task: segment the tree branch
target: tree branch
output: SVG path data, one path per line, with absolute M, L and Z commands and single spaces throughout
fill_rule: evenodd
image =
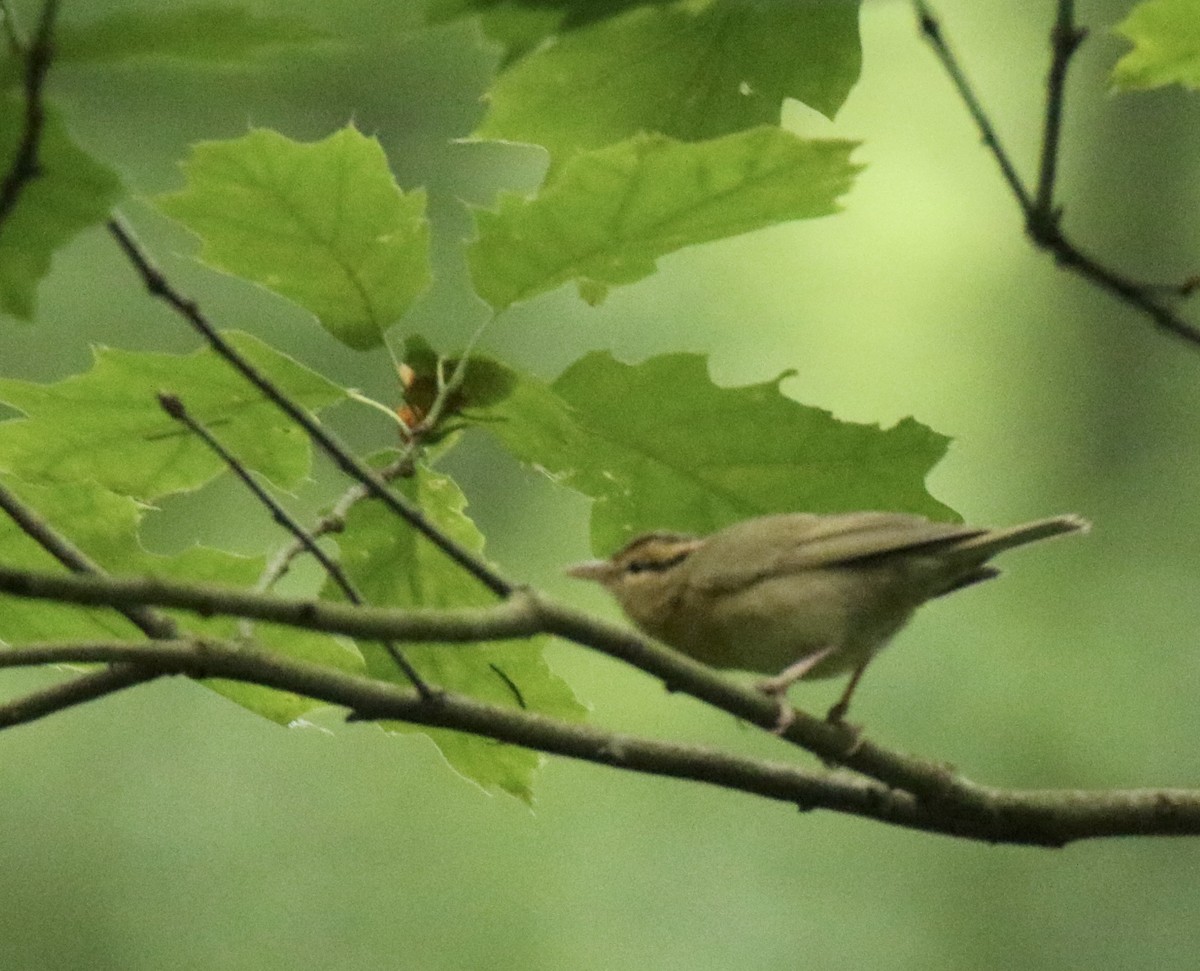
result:
M 123 689 L 157 679 L 163 672 L 156 668 L 130 663 L 120 663 L 70 679 L 41 690 L 0 703 L 0 730 L 28 723 L 75 706 L 113 694 Z
M 1051 253 L 1058 265 L 1079 275 L 1150 318 L 1161 329 L 1196 347 L 1200 347 L 1200 328 L 1180 317 L 1169 304 L 1156 296 L 1164 288 L 1128 277 L 1082 251 L 1061 229 L 1061 214 L 1053 200 L 1066 72 L 1070 59 L 1084 37 L 1083 31 L 1074 25 L 1072 0 L 1058 0 L 1058 12 L 1052 32 L 1052 61 L 1048 78 L 1039 185 L 1036 197 L 1025 187 L 986 112 L 944 36 L 939 22 L 926 0 L 912 0 L 922 36 L 926 39 L 954 86 L 997 164 L 1024 217 L 1026 233 L 1036 246 Z M 1167 291 L 1184 298 L 1195 289 L 1195 281 L 1187 281 Z
M 304 528 L 270 493 L 257 482 L 246 467 L 202 424 L 189 413 L 181 400 L 175 395 L 159 391 L 158 396 L 159 403 L 169 416 L 178 421 L 204 442 L 228 467 L 270 513 L 274 521 L 292 535 L 318 562 L 332 581 L 351 604 L 362 605 L 364 601 L 340 565 L 321 549 L 314 538 Z M 426 701 L 432 700 L 436 693 L 423 679 L 392 641 L 385 640 L 380 642 L 385 651 L 409 681 Z
M 106 577 L 104 570 L 68 539 L 59 533 L 13 492 L 0 483 L 0 507 L 22 531 L 62 564 L 75 573 Z M 143 602 L 114 605 L 127 619 L 151 638 L 178 637 L 176 625 L 169 618 L 147 608 Z
M 1067 69 L 1073 56 L 1085 38 L 1087 32 L 1074 25 L 1074 0 L 1058 0 L 1056 21 L 1051 33 L 1052 58 L 1047 80 L 1047 94 L 1037 195 L 1034 209 L 1057 220 L 1057 209 L 1054 199 Z
M 395 685 L 224 642 L 199 639 L 125 643 L 31 645 L 0 652 L 0 667 L 87 662 L 126 663 L 193 678 L 220 677 L 292 692 L 348 709 L 359 718 L 396 720 L 462 731 L 541 751 L 637 772 L 696 781 L 796 804 L 801 810 L 829 809 L 913 829 L 993 842 L 1057 846 L 1079 839 L 1131 835 L 1200 835 L 1200 792 L 1181 790 L 1056 791 L 987 789 L 985 803 L 978 811 L 965 812 L 959 805 L 919 800 L 910 794 L 839 773 L 817 774 L 792 765 L 746 758 L 707 748 L 651 740 L 560 721 L 524 711 L 492 705 L 449 693 L 435 707 L 424 703 L 416 693 Z
M 226 588 L 175 583 L 158 579 L 121 579 L 33 573 L 0 567 L 0 592 L 85 605 L 147 603 L 210 615 L 240 616 L 307 629 L 359 637 L 457 644 L 554 634 L 602 652 L 662 680 L 669 690 L 678 691 L 762 728 L 772 731 L 778 720 L 777 702 L 679 653 L 630 631 L 522 590 L 494 607 L 452 610 L 403 610 L 352 606 L 324 601 L 285 599 Z M 998 791 L 975 783 L 941 765 L 913 758 L 875 744 L 850 730 L 799 711 L 781 738 L 822 758 L 875 780 L 893 790 L 901 790 L 923 803 L 966 818 L 993 813 Z M 290 683 L 286 690 L 311 695 L 305 687 Z M 356 708 L 365 717 L 386 717 Z M 423 724 L 444 724 L 403 716 Z M 444 725 L 474 732 L 470 726 Z
M 286 395 L 224 339 L 199 308 L 198 304 L 175 290 L 160 270 L 155 266 L 134 236 L 131 228 L 116 217 L 107 223 L 109 230 L 140 276 L 149 293 L 166 303 L 203 337 L 215 352 L 307 433 L 343 473 L 361 483 L 368 492 L 432 542 L 436 547 L 497 596 L 507 596 L 516 586 L 496 571 L 480 557 L 456 543 L 415 506 L 391 490 L 380 475 L 359 459 L 328 430 Z

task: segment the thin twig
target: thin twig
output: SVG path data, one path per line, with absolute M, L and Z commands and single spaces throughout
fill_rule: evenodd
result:
M 45 0 L 33 42 L 24 53 L 24 74 L 25 112 L 22 132 L 15 155 L 0 186 L 0 228 L 8 220 L 26 186 L 42 174 L 39 153 L 45 117 L 42 93 L 45 79 L 53 57 L 53 28 L 59 0 Z M 10 43 L 16 43 L 18 39 L 10 17 L 4 16 L 9 30 Z
M 1085 38 L 1087 32 L 1076 26 L 1074 18 L 1074 0 L 1058 0 L 1056 21 L 1051 33 L 1051 65 L 1048 73 L 1046 106 L 1035 208 L 1042 218 L 1057 221 L 1058 215 L 1054 199 L 1065 93 L 1065 80 L 1071 59 Z
M 1026 232 L 1036 246 L 1051 253 L 1058 265 L 1081 276 L 1149 317 L 1158 327 L 1192 345 L 1200 348 L 1200 329 L 1178 315 L 1169 305 L 1155 296 L 1162 288 L 1129 278 L 1083 252 L 1062 231 L 1057 206 L 1053 201 L 1065 74 L 1071 56 L 1083 37 L 1081 30 L 1074 26 L 1071 5 L 1061 0 L 1054 30 L 1052 70 L 1049 83 L 1056 88 L 1048 92 L 1038 195 L 1036 199 L 1025 186 L 945 37 L 939 22 L 926 0 L 912 0 L 922 36 L 927 40 L 979 130 L 985 145 L 994 157 L 1022 213 Z M 1170 289 L 1175 296 L 1185 296 L 1191 291 L 1184 285 Z M 1070 29 L 1060 29 L 1065 22 Z
M 398 457 L 378 473 L 387 482 L 411 474 L 416 456 L 424 446 L 428 433 L 436 427 L 451 397 L 464 381 L 469 361 L 469 354 L 491 321 L 490 316 L 473 334 L 448 380 L 439 384 L 438 390 L 428 411 L 415 427 L 408 429 L 408 438 Z M 336 501 L 329 513 L 322 517 L 309 532 L 314 538 L 341 531 L 345 523 L 345 517 L 354 506 L 372 495 L 363 485 L 353 485 Z M 263 591 L 271 589 L 288 570 L 293 560 L 307 549 L 301 541 L 293 541 L 268 562 L 256 588 Z
M 372 496 L 380 500 L 394 513 L 409 523 L 446 555 L 496 595 L 504 598 L 515 589 L 515 584 L 502 576 L 483 560 L 454 541 L 416 507 L 390 489 L 381 476 L 358 458 L 329 431 L 277 387 L 224 339 L 199 308 L 196 302 L 180 294 L 152 262 L 127 225 L 114 217 L 108 224 L 109 230 L 139 274 L 151 295 L 164 301 L 190 324 L 208 343 L 213 350 L 307 433 L 344 473 L 362 484 Z
M 1027 219 L 1034 210 L 1033 199 L 1017 172 L 1016 168 L 945 37 L 939 21 L 925 0 L 913 0 L 921 33 L 926 39 L 945 70 L 979 130 L 983 140 L 998 164 L 1005 179 Z
M 126 688 L 156 679 L 164 673 L 157 668 L 134 663 L 113 663 L 104 669 L 91 672 L 34 692 L 0 703 L 0 730 L 22 725 L 99 698 L 106 697 Z
M 248 470 L 220 441 L 216 436 L 190 414 L 178 396 L 160 391 L 157 400 L 168 415 L 185 426 L 222 460 L 237 477 L 268 510 L 274 521 L 291 534 L 318 562 L 350 603 L 362 606 L 364 601 L 340 565 L 327 554 L 297 520 L 255 480 Z M 430 687 L 392 641 L 385 640 L 380 642 L 393 661 L 426 701 L 434 699 L 437 693 Z

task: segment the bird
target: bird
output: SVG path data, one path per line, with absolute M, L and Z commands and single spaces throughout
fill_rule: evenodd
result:
M 1087 531 L 1091 525 L 1078 515 L 1060 515 L 999 529 L 935 521 L 913 514 L 871 511 L 832 514 L 792 513 L 766 515 L 739 521 L 705 537 L 662 530 L 639 535 L 607 559 L 586 561 L 567 568 L 569 576 L 600 583 L 641 631 L 707 665 L 771 675 L 756 686 L 780 703 L 779 733 L 795 718 L 785 694 L 796 681 L 850 675 L 846 688 L 825 716 L 829 723 L 842 724 L 851 699 L 869 663 L 925 602 L 1000 574 L 988 561 L 1002 551 L 1059 535 Z

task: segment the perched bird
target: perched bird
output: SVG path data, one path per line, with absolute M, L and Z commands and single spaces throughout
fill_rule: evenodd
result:
M 797 513 L 765 516 L 739 522 L 706 537 L 656 531 L 635 538 L 608 560 L 589 561 L 568 568 L 568 575 L 601 583 L 642 631 L 709 665 L 772 674 L 757 687 L 781 700 L 781 731 L 793 717 L 784 695 L 795 681 L 850 674 L 849 684 L 826 718 L 840 723 L 867 664 L 924 602 L 999 574 L 987 561 L 1004 550 L 1061 534 L 1088 530 L 1088 521 L 1070 514 L 999 529 L 931 521 L 915 515 L 881 512 L 826 515 Z

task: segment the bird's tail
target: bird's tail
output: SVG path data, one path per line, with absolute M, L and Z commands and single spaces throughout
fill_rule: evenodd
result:
M 1088 532 L 1091 523 L 1079 516 L 1071 514 L 1057 516 L 1000 529 L 990 530 L 955 545 L 955 553 L 971 554 L 978 557 L 980 563 L 1005 550 L 1055 536 L 1076 532 Z

